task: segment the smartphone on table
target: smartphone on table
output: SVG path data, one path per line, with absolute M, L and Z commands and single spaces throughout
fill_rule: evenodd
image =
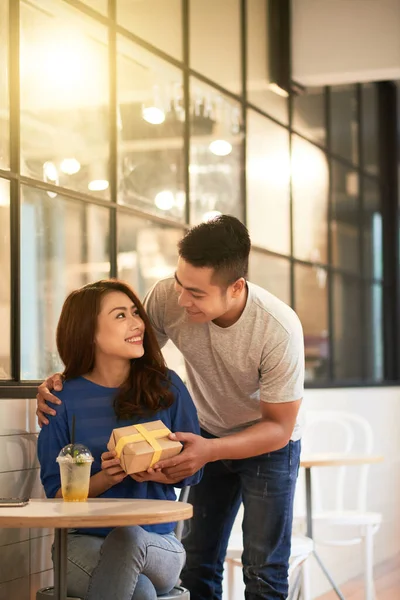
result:
M 9 507 L 19 507 L 26 506 L 29 502 L 29 498 L 15 497 L 5 498 L 1 498 L 0 496 L 0 508 Z

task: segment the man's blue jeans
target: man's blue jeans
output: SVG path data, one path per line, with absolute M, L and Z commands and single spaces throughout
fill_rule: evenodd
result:
M 243 531 L 244 550 L 242 558 L 246 600 L 285 600 L 288 593 L 288 565 L 290 553 L 294 494 L 300 459 L 300 441 L 291 442 L 281 450 L 248 459 L 219 461 L 205 465 L 203 477 L 199 484 L 191 488 L 188 502 L 193 504 L 194 516 L 186 527 L 187 533 L 183 540 L 187 556 L 186 563 L 182 573 L 182 584 L 191 592 L 191 600 L 221 600 L 223 568 L 230 533 L 241 502 L 244 506 Z M 203 437 L 213 437 L 203 431 Z

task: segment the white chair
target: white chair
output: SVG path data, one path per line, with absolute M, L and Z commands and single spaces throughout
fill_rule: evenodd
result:
M 316 545 L 342 546 L 363 545 L 365 600 L 374 600 L 375 596 L 373 576 L 373 536 L 379 529 L 382 519 L 381 514 L 367 511 L 367 485 L 369 464 L 353 467 L 312 467 L 312 488 L 314 541 Z M 344 411 L 322 410 L 318 411 L 305 411 L 305 423 L 303 431 L 302 448 L 303 454 L 334 452 L 349 454 L 371 455 L 373 450 L 373 434 L 372 427 L 364 417 Z M 295 504 L 295 515 L 298 511 L 299 499 L 304 493 L 304 482 L 302 473 L 297 486 Z M 325 529 L 334 528 L 335 536 L 321 535 L 321 528 Z
M 299 589 L 301 585 L 301 592 L 304 599 L 308 598 L 309 591 L 309 575 L 307 565 L 307 560 L 313 550 L 313 542 L 309 537 L 298 535 L 293 535 L 291 541 L 291 552 L 289 566 L 289 593 L 288 600 L 293 600 L 298 597 Z M 228 600 L 233 600 L 234 596 L 234 587 L 235 567 L 242 567 L 241 559 L 243 551 L 243 543 L 242 534 L 233 532 L 230 538 L 225 561 L 227 569 L 227 582 Z

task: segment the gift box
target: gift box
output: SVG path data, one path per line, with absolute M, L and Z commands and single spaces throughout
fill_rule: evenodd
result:
M 156 421 L 113 429 L 107 447 L 109 451 L 115 450 L 123 469 L 128 475 L 146 470 L 157 462 L 175 456 L 180 453 L 182 446 L 180 442 L 169 439 L 168 436 L 171 432 L 160 419 Z

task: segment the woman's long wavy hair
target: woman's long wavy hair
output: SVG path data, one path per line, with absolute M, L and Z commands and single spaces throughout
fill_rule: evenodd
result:
M 154 413 L 173 404 L 174 398 L 169 385 L 166 365 L 151 324 L 142 304 L 128 284 L 115 279 L 92 283 L 72 292 L 65 300 L 58 323 L 56 337 L 58 352 L 65 366 L 63 374 L 67 380 L 76 378 L 91 372 L 95 365 L 95 336 L 103 297 L 112 292 L 121 292 L 127 295 L 137 308 L 139 314 L 145 325 L 145 330 L 143 344 L 145 353 L 142 357 L 131 360 L 129 377 L 122 385 L 114 401 L 115 413 L 120 420 Z

